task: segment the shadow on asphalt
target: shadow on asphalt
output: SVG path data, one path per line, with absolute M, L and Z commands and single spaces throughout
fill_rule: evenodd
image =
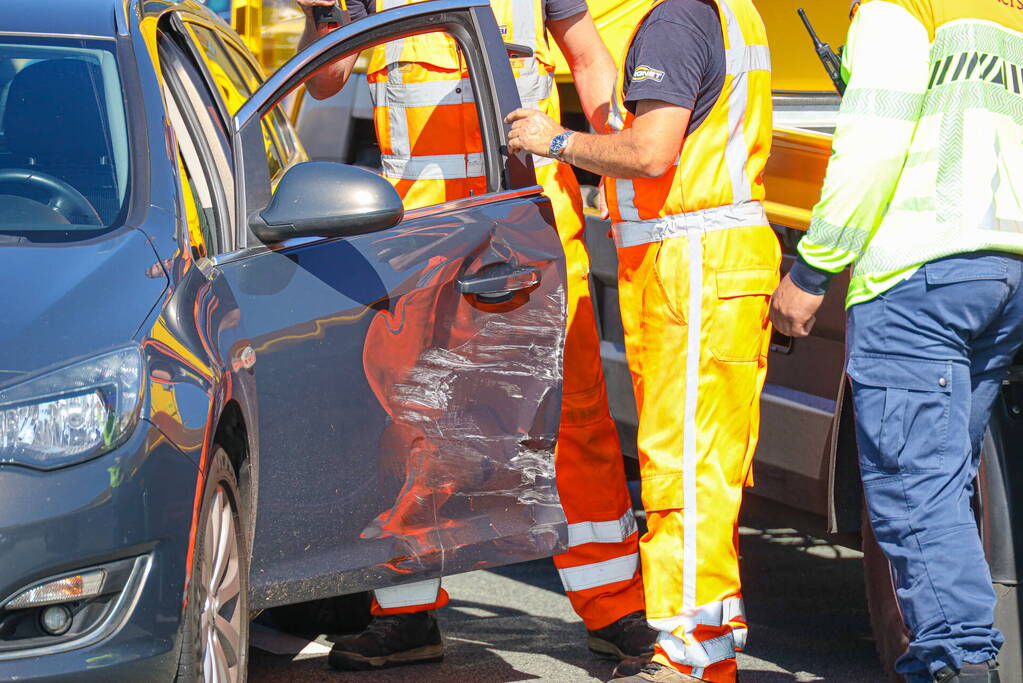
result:
M 439 614 L 447 648 L 444 663 L 361 673 L 329 672 L 323 655 L 295 661 L 253 649 L 249 680 L 261 683 L 322 681 L 425 682 L 443 681 L 505 683 L 516 681 L 606 681 L 613 664 L 593 657 L 585 647 L 585 629 L 568 604 L 550 559 L 445 578 L 451 601 Z M 826 681 L 830 683 L 862 683 L 885 680 L 876 660 L 863 589 L 861 561 L 857 552 L 787 529 L 742 527 L 740 543 L 745 600 L 750 629 L 748 648 L 740 657 L 741 683 L 780 683 L 784 681 Z

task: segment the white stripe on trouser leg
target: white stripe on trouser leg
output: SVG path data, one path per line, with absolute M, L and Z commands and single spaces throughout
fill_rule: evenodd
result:
M 696 495 L 697 436 L 696 422 L 701 344 L 703 276 L 702 251 L 702 230 L 694 229 L 687 233 L 690 248 L 688 325 L 683 447 L 683 608 L 689 610 L 696 608 L 697 554 L 697 527 L 698 513 Z
M 657 644 L 671 661 L 680 665 L 703 668 L 735 657 L 735 649 L 731 632 L 702 642 L 694 640 L 688 645 L 678 638 L 668 633 L 661 632 L 657 639 Z
M 441 584 L 440 578 L 374 590 L 374 596 L 382 609 L 394 609 L 422 605 L 431 605 L 437 601 Z
M 568 592 L 579 591 L 629 580 L 633 578 L 638 570 L 639 553 L 633 553 L 627 555 L 600 562 L 567 568 L 563 568 L 558 570 L 564 589 Z
M 673 632 L 681 628 L 687 633 L 691 633 L 700 625 L 718 627 L 725 626 L 735 618 L 744 618 L 744 608 L 742 598 L 732 597 L 724 600 L 705 604 L 690 610 L 684 610 L 680 614 L 664 618 L 648 619 L 648 623 L 653 629 L 664 632 Z
M 623 541 L 637 531 L 637 525 L 634 514 L 630 508 L 619 520 L 600 522 L 581 522 L 568 525 L 568 546 L 572 547 L 589 543 L 614 543 Z

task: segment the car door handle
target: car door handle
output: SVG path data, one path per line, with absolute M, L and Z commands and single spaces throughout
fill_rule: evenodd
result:
M 490 268 L 485 272 L 458 279 L 457 284 L 460 293 L 490 299 L 505 297 L 515 292 L 532 288 L 540 282 L 540 272 L 537 267 L 529 266 L 514 266 L 510 264 L 499 264 L 499 266 Z

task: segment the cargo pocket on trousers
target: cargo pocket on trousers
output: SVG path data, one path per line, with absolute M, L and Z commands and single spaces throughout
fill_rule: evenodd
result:
M 848 373 L 852 381 L 854 406 L 857 422 L 857 436 L 862 470 L 866 473 L 932 472 L 941 470 L 950 419 L 952 376 L 952 363 L 944 361 L 929 361 L 873 356 L 854 356 L 849 359 Z
M 763 336 L 766 332 L 769 298 L 777 286 L 779 277 L 777 268 L 738 268 L 718 270 L 714 275 L 717 299 L 710 304 L 711 308 L 703 314 L 707 323 L 708 345 L 715 358 L 724 362 L 754 362 L 758 360 L 764 347 Z

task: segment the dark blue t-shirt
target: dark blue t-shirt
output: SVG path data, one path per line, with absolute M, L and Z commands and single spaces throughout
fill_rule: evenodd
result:
M 626 57 L 624 90 L 626 107 L 634 114 L 637 101 L 658 100 L 692 110 L 687 136 L 707 118 L 721 93 L 726 71 L 725 51 L 722 27 L 717 8 L 712 0 L 666 0 L 649 14 L 640 27 Z

